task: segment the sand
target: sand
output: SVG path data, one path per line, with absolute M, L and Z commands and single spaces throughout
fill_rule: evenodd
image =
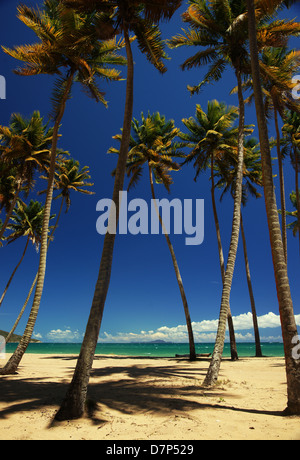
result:
M 282 412 L 286 406 L 286 378 L 283 358 L 242 358 L 237 362 L 223 359 L 218 384 L 212 391 L 200 388 L 210 361 L 201 359 L 193 362 L 180 358 L 132 358 L 112 356 L 96 356 L 89 386 L 89 398 L 97 403 L 92 411 L 79 420 L 60 422 L 53 422 L 53 418 L 65 393 L 73 373 L 77 357 L 69 355 L 46 355 L 26 354 L 21 362 L 17 374 L 12 376 L 0 376 L 0 440 L 7 440 L 179 440 L 300 440 L 300 417 L 283 416 Z M 1 359 L 0 367 L 6 362 Z

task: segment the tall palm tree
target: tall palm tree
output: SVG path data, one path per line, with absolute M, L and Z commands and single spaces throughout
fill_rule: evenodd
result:
M 112 11 L 113 26 L 112 30 L 122 32 L 125 40 L 127 61 L 127 77 L 125 106 L 123 123 L 122 138 L 116 171 L 112 198 L 116 206 L 117 220 L 119 215 L 119 193 L 123 188 L 130 137 L 133 108 L 133 84 L 134 68 L 133 57 L 129 35 L 131 30 L 136 36 L 140 50 L 145 53 L 148 59 L 160 72 L 164 73 L 166 68 L 163 62 L 165 55 L 159 29 L 157 24 L 161 18 L 169 19 L 180 4 L 181 0 L 163 0 L 159 2 L 148 0 L 141 2 L 134 0 L 66 0 L 66 4 L 76 7 L 85 11 Z M 83 342 L 71 384 L 55 419 L 64 419 L 81 417 L 84 411 L 89 379 L 100 329 L 105 303 L 110 281 L 115 238 L 115 234 L 106 233 L 103 246 L 99 272 L 92 304 Z
M 225 335 L 231 288 L 235 264 L 239 236 L 242 192 L 244 136 L 244 128 L 245 108 L 243 96 L 242 79 L 243 74 L 249 72 L 250 65 L 247 47 L 248 38 L 246 6 L 244 0 L 189 0 L 189 8 L 183 15 L 183 21 L 189 23 L 191 27 L 189 31 L 185 31 L 185 35 L 179 35 L 172 38 L 168 43 L 171 48 L 183 46 L 195 46 L 204 48 L 188 59 L 181 66 L 183 70 L 194 68 L 209 63 L 210 67 L 203 80 L 197 85 L 189 88 L 192 94 L 200 91 L 204 84 L 220 80 L 228 62 L 232 67 L 238 82 L 239 118 L 239 129 L 238 146 L 239 150 L 237 176 L 232 225 L 232 231 L 222 295 L 218 329 L 215 347 L 204 384 L 210 386 L 214 384 L 218 377 L 224 346 Z M 257 18 L 258 22 L 257 37 L 261 49 L 266 46 L 280 46 L 283 41 L 285 31 L 298 30 L 298 25 L 291 21 L 275 21 L 271 24 L 267 23 L 265 14 L 258 10 Z M 257 0 L 258 7 L 265 0 Z
M 288 50 L 287 47 L 268 47 L 263 50 L 260 57 L 260 66 L 265 104 L 265 110 L 266 114 L 273 113 L 274 117 L 276 134 L 276 146 L 279 170 L 282 225 L 282 236 L 286 261 L 287 263 L 287 252 L 286 215 L 286 206 L 283 161 L 283 157 L 281 149 L 281 136 L 280 134 L 278 114 L 283 120 L 287 109 L 300 112 L 300 105 L 291 97 L 291 92 L 295 84 L 291 81 L 293 76 L 297 71 L 300 64 L 300 51 Z M 246 86 L 252 86 L 252 80 L 245 83 Z
M 80 169 L 79 162 L 71 158 L 65 156 L 66 152 L 63 154 L 59 154 L 57 157 L 54 189 L 55 188 L 59 193 L 54 199 L 62 198 L 55 224 L 52 229 L 48 239 L 48 248 L 54 236 L 54 232 L 57 230 L 64 203 L 66 204 L 66 213 L 69 209 L 71 204 L 71 193 L 74 191 L 90 195 L 95 193 L 85 189 L 85 188 L 94 185 L 88 181 L 90 180 L 89 170 L 87 166 Z M 8 342 L 18 325 L 27 306 L 37 281 L 38 273 L 37 273 L 18 316 L 12 328 L 6 338 L 6 342 Z M 48 181 L 48 176 L 40 176 Z M 46 190 L 38 193 L 46 193 Z
M 38 250 L 41 239 L 41 234 L 44 208 L 40 202 L 38 201 L 31 200 L 28 206 L 18 202 L 13 214 L 11 217 L 11 222 L 7 228 L 12 232 L 5 239 L 9 244 L 15 241 L 21 237 L 26 235 L 26 242 L 24 250 L 18 263 L 12 273 L 7 283 L 3 293 L 0 299 L 0 306 L 1 306 L 8 289 L 13 279 L 25 256 L 30 240 L 37 250 Z
M 196 117 L 181 120 L 188 130 L 188 133 L 181 133 L 180 136 L 186 146 L 193 150 L 188 154 L 184 164 L 193 161 L 196 172 L 195 179 L 196 181 L 200 173 L 210 167 L 211 173 L 211 193 L 212 203 L 218 246 L 222 283 L 225 281 L 225 267 L 220 227 L 215 198 L 214 168 L 215 162 L 222 162 L 226 153 L 233 154 L 237 147 L 238 128 L 234 127 L 234 123 L 238 116 L 237 107 L 227 107 L 226 104 L 214 100 L 208 102 L 206 113 L 199 104 L 196 107 Z M 238 356 L 231 310 L 229 305 L 227 322 L 229 329 L 232 360 L 236 360 Z
M 8 170 L 5 172 L 11 180 L 11 168 L 14 168 L 14 190 L 10 200 L 10 205 L 7 209 L 6 217 L 0 232 L 0 240 L 4 233 L 22 189 L 28 192 L 33 186 L 36 170 L 41 171 L 49 158 L 53 132 L 53 128 L 49 128 L 48 124 L 44 125 L 43 120 L 38 111 L 35 111 L 32 116 L 28 119 L 17 113 L 12 114 L 9 127 L 0 126 L 0 153 L 3 166 L 7 165 Z
M 172 243 L 161 216 L 156 201 L 153 177 L 156 183 L 164 185 L 166 189 L 170 192 L 170 186 L 173 182 L 170 171 L 178 171 L 181 166 L 172 159 L 182 155 L 176 147 L 175 140 L 179 133 L 179 129 L 175 128 L 174 120 L 168 120 L 157 112 L 146 117 L 141 112 L 141 123 L 136 119 L 132 119 L 132 134 L 129 147 L 127 166 L 127 171 L 128 177 L 131 177 L 129 184 L 128 189 L 136 185 L 141 176 L 144 165 L 148 171 L 150 181 L 151 191 L 158 217 L 164 233 L 171 256 L 175 273 L 181 296 L 184 309 L 189 339 L 190 355 L 190 360 L 196 360 L 196 355 L 194 337 L 187 299 L 184 288 L 182 279 Z M 111 147 L 108 152 L 119 154 L 119 150 Z M 118 135 L 113 137 L 121 143 L 122 135 Z
M 300 373 L 299 360 L 294 359 L 293 348 L 294 338 L 298 336 L 293 306 L 282 240 L 274 188 L 272 166 L 267 125 L 264 108 L 258 54 L 256 19 L 254 0 L 247 0 L 248 20 L 252 75 L 260 143 L 262 162 L 263 180 L 267 219 L 269 228 L 270 240 L 276 284 L 283 339 L 286 368 L 287 382 L 287 407 L 286 412 L 292 414 L 300 414 Z M 266 2 L 260 6 L 262 13 L 268 14 L 272 13 L 272 2 Z
M 299 184 L 300 162 L 300 114 L 289 110 L 285 112 L 284 119 L 284 124 L 282 128 L 284 148 L 283 149 L 285 153 L 289 153 L 291 159 L 291 163 L 295 171 L 296 209 L 299 216 L 300 214 L 300 199 Z M 299 241 L 299 253 L 300 251 L 300 233 L 298 233 Z
M 80 83 L 89 96 L 106 105 L 103 92 L 98 88 L 96 80 L 98 76 L 107 80 L 120 80 L 119 72 L 109 66 L 116 63 L 124 64 L 124 58 L 115 55 L 115 51 L 123 46 L 121 42 L 117 44 L 115 39 L 105 42 L 98 41 L 97 26 L 93 21 L 94 16 L 78 14 L 62 5 L 58 0 L 45 0 L 43 10 L 35 10 L 26 6 L 18 7 L 19 19 L 35 32 L 40 41 L 35 44 L 16 47 L 12 49 L 3 48 L 6 53 L 23 62 L 23 67 L 17 70 L 19 75 L 54 74 L 59 76 L 55 82 L 52 100 L 54 122 L 50 161 L 48 184 L 46 195 L 38 274 L 35 293 L 30 317 L 22 338 L 14 353 L 1 371 L 1 374 L 14 373 L 27 348 L 31 337 L 41 301 L 45 278 L 48 242 L 49 223 L 53 194 L 57 146 L 60 126 L 71 91 L 74 80 Z
M 258 199 L 262 195 L 258 192 L 257 187 L 262 185 L 261 157 L 259 147 L 255 138 L 246 139 L 245 141 L 243 176 L 243 189 L 242 204 L 245 208 L 249 195 L 251 195 Z M 219 179 L 215 186 L 223 190 L 220 198 L 221 200 L 226 192 L 230 192 L 233 198 L 235 187 L 237 160 L 232 156 L 227 155 L 227 157 L 224 161 L 215 163 L 215 175 Z M 252 314 L 256 349 L 256 357 L 263 357 L 262 353 L 258 325 L 256 308 L 251 278 L 248 254 L 242 212 L 241 214 L 241 233 L 243 245 L 246 274 Z
M 296 192 L 294 191 L 292 191 L 290 195 L 290 201 L 295 209 L 296 210 L 291 212 L 287 211 L 287 215 L 293 217 L 297 218 L 296 219 L 295 221 L 287 225 L 287 228 L 292 230 L 294 236 L 296 236 L 296 235 L 298 231 L 298 235 L 300 231 L 299 220 L 299 213 L 297 207 L 297 203 Z M 298 190 L 298 193 L 300 193 L 300 190 Z

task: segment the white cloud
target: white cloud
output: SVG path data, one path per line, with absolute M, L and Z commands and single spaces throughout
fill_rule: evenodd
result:
M 99 342 L 114 343 L 147 342 L 158 340 L 163 340 L 167 342 L 177 342 L 179 343 L 188 342 L 188 335 L 186 325 L 179 325 L 174 327 L 162 326 L 154 330 L 135 332 L 119 332 L 115 334 L 104 332 L 100 334 Z M 192 323 L 195 341 L 199 343 L 215 341 L 218 324 L 218 319 L 206 320 Z M 254 341 L 252 313 L 250 312 L 233 317 L 233 320 L 237 341 Z M 69 327 L 64 330 L 59 329 L 50 331 L 47 335 L 47 339 L 54 342 L 82 342 L 83 335 L 78 330 L 72 331 Z M 272 312 L 258 317 L 258 323 L 260 331 L 270 328 L 280 328 L 280 317 Z M 275 331 L 276 335 L 263 337 L 261 332 L 261 341 L 281 341 L 282 339 L 279 331 Z M 300 315 L 295 315 L 296 323 L 300 327 Z M 35 338 L 38 338 L 36 334 Z
M 155 331 L 145 331 L 143 330 L 138 333 L 118 333 L 114 335 L 104 332 L 100 337 L 99 342 L 113 342 L 117 343 L 140 342 L 145 342 L 157 340 L 163 340 L 167 342 L 188 342 L 188 335 L 186 325 L 179 325 L 175 327 L 162 326 Z M 196 342 L 215 342 L 218 325 L 218 319 L 213 320 L 204 320 L 200 322 L 192 322 L 194 337 Z M 233 317 L 233 321 L 236 334 L 236 339 L 240 341 L 254 341 L 252 313 L 250 312 Z M 280 327 L 280 316 L 270 312 L 268 314 L 258 317 L 258 321 L 259 329 L 274 328 Z M 261 339 L 268 341 L 282 341 L 281 334 L 276 337 L 270 336 Z M 295 315 L 296 323 L 299 327 L 300 323 L 300 315 Z M 249 329 L 251 332 L 242 333 L 241 331 L 248 331 Z
M 41 340 L 42 339 L 42 335 L 39 333 L 37 333 L 33 332 L 32 337 L 37 340 Z
M 58 329 L 56 330 L 52 330 L 48 333 L 47 334 L 47 339 L 48 339 L 55 342 L 77 342 L 82 340 L 82 335 L 78 330 L 74 331 L 71 331 L 69 327 L 65 330 Z

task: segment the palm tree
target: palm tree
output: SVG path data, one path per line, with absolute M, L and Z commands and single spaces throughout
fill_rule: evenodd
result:
M 206 113 L 199 104 L 196 107 L 196 118 L 183 119 L 182 121 L 188 130 L 188 133 L 181 133 L 180 136 L 186 145 L 193 150 L 188 154 L 184 164 L 193 161 L 196 171 L 195 179 L 196 181 L 200 173 L 210 167 L 211 173 L 211 193 L 212 203 L 218 246 L 222 283 L 225 281 L 225 267 L 220 228 L 215 198 L 214 169 L 215 162 L 221 162 L 227 153 L 233 154 L 237 146 L 238 129 L 233 126 L 238 115 L 236 107 L 227 107 L 226 104 L 214 100 L 208 102 Z M 231 310 L 229 305 L 227 322 L 229 329 L 232 361 L 238 359 L 236 343 Z
M 292 230 L 294 236 L 296 237 L 297 231 L 299 235 L 300 230 L 299 225 L 299 213 L 297 207 L 297 202 L 296 193 L 297 192 L 293 191 L 292 192 L 290 195 L 290 201 L 295 209 L 296 210 L 291 212 L 287 211 L 287 215 L 293 217 L 297 218 L 296 219 L 295 221 L 287 225 L 287 228 Z M 299 188 L 298 193 L 300 193 L 300 189 Z
M 120 80 L 119 72 L 108 67 L 117 62 L 124 65 L 124 58 L 115 55 L 115 50 L 123 47 L 122 42 L 118 43 L 113 39 L 107 42 L 98 41 L 97 28 L 90 15 L 79 15 L 64 6 L 57 0 L 45 0 L 44 9 L 37 11 L 26 6 L 18 7 L 19 19 L 35 32 L 41 42 L 31 45 L 20 46 L 13 49 L 3 48 L 6 53 L 23 62 L 23 68 L 18 69 L 17 73 L 21 75 L 51 74 L 60 75 L 55 83 L 52 100 L 54 125 L 51 149 L 48 184 L 46 196 L 37 283 L 30 318 L 28 322 L 22 339 L 14 353 L 1 371 L 1 374 L 14 373 L 27 348 L 31 337 L 41 301 L 45 277 L 48 242 L 49 223 L 53 194 L 57 146 L 60 126 L 71 91 L 74 80 L 80 83 L 90 97 L 106 105 L 103 94 L 97 86 L 96 79 L 98 77 L 108 80 Z
M 296 209 L 299 216 L 300 212 L 300 200 L 299 183 L 300 161 L 300 114 L 292 111 L 286 111 L 284 117 L 284 124 L 282 128 L 283 136 L 283 141 L 284 145 L 283 150 L 285 153 L 289 152 L 292 164 L 295 171 Z M 299 239 L 299 252 L 300 250 L 300 233 L 298 233 Z
M 57 199 L 61 198 L 60 211 L 59 209 L 57 223 L 55 227 L 57 227 L 64 203 L 66 206 L 66 213 L 69 209 L 71 204 L 71 192 L 75 191 L 92 196 L 95 192 L 90 191 L 84 188 L 86 187 L 90 187 L 95 184 L 88 182 L 91 177 L 89 174 L 89 170 L 88 166 L 80 167 L 79 161 L 65 156 L 66 152 L 57 156 L 56 169 L 54 181 L 54 190 L 58 190 L 59 192 L 53 199 Z M 48 180 L 48 175 L 46 176 L 41 176 L 42 179 Z M 46 193 L 46 190 L 37 192 L 40 194 Z M 49 173 L 48 169 L 47 173 Z
M 53 133 L 53 129 L 44 124 L 39 112 L 35 111 L 29 120 L 25 118 L 21 115 L 16 113 L 11 116 L 10 124 L 8 127 L 0 126 L 0 150 L 2 166 L 8 168 L 4 173 L 4 177 L 7 177 L 7 181 L 13 178 L 14 184 L 14 189 L 11 193 L 10 199 L 6 198 L 6 203 L 11 203 L 9 206 L 6 204 L 6 217 L 0 233 L 0 240 L 4 233 L 22 189 L 28 192 L 33 187 L 34 177 L 36 170 L 42 170 L 46 162 L 49 158 L 52 138 Z M 12 177 L 12 167 L 15 172 Z
M 281 149 L 281 138 L 278 117 L 279 114 L 283 120 L 285 115 L 285 109 L 287 108 L 296 112 L 300 112 L 300 106 L 291 98 L 291 91 L 293 87 L 292 78 L 299 68 L 300 62 L 300 51 L 289 50 L 285 47 L 273 48 L 275 47 L 268 47 L 263 50 L 260 57 L 260 66 L 265 104 L 265 110 L 266 114 L 273 113 L 274 117 L 276 133 L 276 144 L 279 170 L 282 225 L 282 236 L 286 261 L 287 263 L 287 246 L 286 223 L 286 206 L 283 161 L 283 155 Z M 246 86 L 252 86 L 251 80 L 246 83 Z
M 267 217 L 269 229 L 271 247 L 280 315 L 284 347 L 287 381 L 287 413 L 300 415 L 300 372 L 299 363 L 293 356 L 293 344 L 295 339 L 298 335 L 293 306 L 282 240 L 274 188 L 272 166 L 267 125 L 264 108 L 259 65 L 256 26 L 256 14 L 254 4 L 254 0 L 247 0 L 248 21 L 252 75 L 260 143 L 262 159 L 263 182 Z M 272 13 L 271 7 L 273 2 L 266 2 L 260 6 L 262 13 L 268 14 Z
M 237 78 L 238 88 L 239 112 L 238 164 L 231 238 L 224 284 L 223 288 L 217 336 L 213 354 L 204 384 L 209 387 L 214 384 L 218 377 L 224 345 L 231 288 L 235 264 L 239 236 L 242 192 L 244 136 L 244 124 L 245 112 L 242 83 L 242 75 L 249 72 L 250 65 L 247 48 L 248 39 L 246 5 L 244 0 L 189 0 L 189 8 L 183 15 L 183 21 L 189 23 L 191 27 L 189 31 L 185 31 L 185 35 L 179 35 L 168 41 L 171 48 L 183 46 L 199 46 L 204 48 L 188 59 L 181 66 L 183 70 L 197 67 L 209 63 L 210 67 L 201 83 L 193 87 L 188 87 L 192 94 L 200 91 L 204 84 L 220 80 L 223 72 L 229 62 L 232 67 Z M 275 21 L 271 24 L 266 24 L 266 15 L 258 11 L 257 17 L 259 26 L 257 30 L 258 39 L 261 49 L 266 46 L 278 46 L 282 44 L 285 31 L 298 30 L 298 25 L 291 21 Z M 257 7 L 265 0 L 258 0 Z
M 41 238 L 41 233 L 44 208 L 40 202 L 38 201 L 31 200 L 28 206 L 18 202 L 11 219 L 12 222 L 6 227 L 12 232 L 5 239 L 9 244 L 15 241 L 21 237 L 26 235 L 26 242 L 24 250 L 18 263 L 12 273 L 7 283 L 4 291 L 0 299 L 0 306 L 1 306 L 8 289 L 15 275 L 25 256 L 30 240 L 37 250 L 38 250 Z
M 66 213 L 69 209 L 71 204 L 71 199 L 70 195 L 74 191 L 90 195 L 95 193 L 85 189 L 85 187 L 91 187 L 93 184 L 89 182 L 90 177 L 87 165 L 80 169 L 80 165 L 79 162 L 71 158 L 66 157 L 67 152 L 63 152 L 57 156 L 56 169 L 56 173 L 54 188 L 60 192 L 54 199 L 62 198 L 58 214 L 54 225 L 48 239 L 48 249 L 51 241 L 53 240 L 54 234 L 58 226 L 64 203 L 66 204 Z M 38 273 L 37 273 L 21 310 L 12 328 L 6 338 L 7 343 L 14 332 L 20 321 L 29 301 L 38 278 Z M 48 180 L 47 176 L 41 178 Z M 40 194 L 47 192 L 41 190 Z
M 144 165 L 148 169 L 152 197 L 154 201 L 158 217 L 164 233 L 171 256 L 175 273 L 181 296 L 184 309 L 189 339 L 190 353 L 190 360 L 196 360 L 196 354 L 194 338 L 188 304 L 178 264 L 170 238 L 159 211 L 156 201 L 153 177 L 154 176 L 156 183 L 164 185 L 168 192 L 170 192 L 170 186 L 173 182 L 170 171 L 178 171 L 180 167 L 173 159 L 173 157 L 182 156 L 176 147 L 175 140 L 179 133 L 179 129 L 175 128 L 173 120 L 167 120 L 157 112 L 145 118 L 143 113 L 141 113 L 141 124 L 137 119 L 133 119 L 132 124 L 133 133 L 130 141 L 127 165 L 127 171 L 128 177 L 131 177 L 129 184 L 128 189 L 136 185 L 141 176 Z M 110 148 L 108 153 L 115 153 L 119 154 L 119 150 L 114 148 Z M 120 142 L 122 141 L 122 134 L 112 137 Z
M 258 199 L 261 195 L 257 190 L 256 186 L 262 186 L 261 156 L 256 138 L 250 138 L 245 141 L 243 176 L 244 177 L 242 203 L 243 207 L 246 205 L 249 194 Z M 221 200 L 226 192 L 230 192 L 233 198 L 235 187 L 237 161 L 232 155 L 228 156 L 221 162 L 217 162 L 215 166 L 216 173 L 215 174 L 219 179 L 215 186 L 223 190 L 220 198 Z M 256 350 L 256 357 L 262 357 L 262 354 L 255 302 L 251 278 L 248 254 L 243 219 L 241 212 L 241 232 L 243 244 L 244 255 L 246 274 L 252 313 Z
M 130 137 L 133 108 L 133 82 L 134 68 L 133 57 L 129 35 L 131 30 L 136 36 L 140 50 L 145 53 L 149 61 L 163 74 L 166 70 L 163 61 L 165 54 L 161 39 L 160 32 L 157 24 L 161 18 L 169 19 L 180 4 L 181 0 L 163 0 L 158 3 L 147 0 L 141 2 L 133 0 L 66 0 L 66 4 L 74 6 L 85 11 L 113 11 L 113 30 L 122 32 L 125 40 L 127 61 L 127 77 L 125 106 L 123 123 L 122 138 L 116 171 L 112 199 L 116 206 L 116 215 L 118 220 L 119 212 L 119 193 L 123 188 Z M 89 379 L 100 329 L 105 303 L 110 281 L 115 237 L 114 233 L 106 233 L 103 246 L 99 272 L 92 304 L 84 338 L 72 381 L 60 409 L 56 415 L 56 419 L 80 418 L 84 411 Z

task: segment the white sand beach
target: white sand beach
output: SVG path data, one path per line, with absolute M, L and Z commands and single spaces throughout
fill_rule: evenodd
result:
M 71 355 L 48 355 L 26 354 L 23 359 L 16 375 L 0 377 L 0 440 L 7 440 L 213 440 L 257 440 L 300 440 L 300 428 L 299 417 L 282 416 L 282 412 L 286 406 L 286 378 L 283 358 L 242 358 L 237 362 L 223 359 L 217 387 L 212 390 L 206 390 L 201 387 L 208 365 L 208 360 L 189 361 L 184 359 L 148 358 L 132 358 L 113 356 L 96 356 L 89 386 L 89 398 L 97 402 L 93 411 L 78 420 L 53 423 L 53 418 L 65 393 L 78 357 Z

